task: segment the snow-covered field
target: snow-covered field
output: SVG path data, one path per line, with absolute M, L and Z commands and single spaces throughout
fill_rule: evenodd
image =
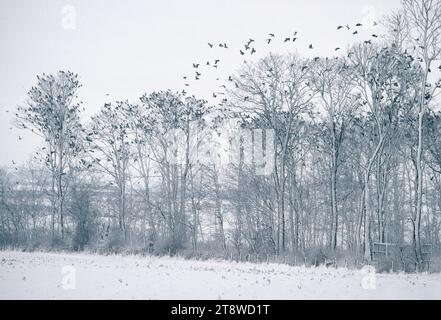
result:
M 103 256 L 83 254 L 30 253 L 10 251 L 0 251 L 0 299 L 270 299 L 437 299 L 441 299 L 441 274 L 378 274 L 363 270 L 292 267 L 284 265 L 270 264 L 251 264 L 211 261 L 193 261 L 174 258 L 123 256 Z

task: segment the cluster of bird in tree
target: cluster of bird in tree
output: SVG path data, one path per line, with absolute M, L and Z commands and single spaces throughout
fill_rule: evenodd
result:
M 203 66 L 212 68 L 216 70 L 220 67 L 221 58 L 215 58 L 204 63 L 198 62 L 193 62 L 192 67 L 194 70 L 194 80 L 196 81 L 200 80 L 203 74 L 202 70 Z M 250 38 L 244 42 L 243 47 L 238 50 L 239 55 L 244 57 L 253 55 L 257 53 L 257 50 L 255 45 L 256 39 Z M 212 97 L 215 98 L 222 97 L 218 105 L 222 107 L 229 101 L 225 96 L 228 88 L 224 83 L 218 87 L 223 89 L 212 93 Z M 337 31 L 345 31 L 349 32 L 354 36 L 358 35 L 360 30 L 364 26 L 360 23 L 356 23 L 355 26 L 345 25 L 341 25 L 337 26 Z M 292 35 L 280 37 L 280 42 L 283 44 L 295 43 L 299 38 L 299 34 L 296 30 Z M 267 45 L 274 43 L 279 37 L 273 33 L 269 33 L 263 42 Z M 213 49 L 216 47 L 223 49 L 230 49 L 230 46 L 225 42 L 221 42 L 216 45 L 216 44 L 208 42 L 209 49 Z M 235 86 L 232 88 L 239 88 L 239 82 L 234 75 L 229 75 L 226 82 Z M 190 87 L 191 85 L 190 80 L 193 78 L 185 74 L 183 77 L 185 87 Z M 372 39 L 377 39 L 380 35 L 373 33 L 370 40 L 363 41 L 363 45 L 372 45 Z M 406 51 L 404 52 L 412 61 L 416 59 L 422 63 L 422 57 L 414 57 Z M 311 59 L 313 62 L 317 62 L 321 60 L 328 60 L 331 58 L 317 56 Z M 309 66 L 307 63 L 299 67 L 301 72 L 307 72 Z M 314 46 L 311 42 L 307 47 L 308 50 L 315 50 Z M 353 52 L 349 51 L 346 56 L 350 59 Z M 248 96 L 243 97 L 244 102 L 250 101 Z M 11 161 L 17 171 L 16 161 Z M 340 51 L 342 47 L 336 47 L 335 52 Z M 377 21 L 372 23 L 374 27 L 378 25 Z M 23 140 L 23 137 L 19 135 L 18 138 L 19 141 Z M 186 91 L 182 89 L 182 94 L 186 96 Z M 240 74 L 239 77 L 244 78 L 245 74 Z M 268 72 L 272 73 L 273 69 L 269 69 Z M 246 64 L 248 60 L 243 60 L 244 64 Z M 340 59 L 337 55 L 334 59 Z M 221 80 L 217 76 L 216 81 Z M 395 28 L 394 32 L 399 32 Z M 437 68 L 441 70 L 441 65 Z M 6 110 L 7 114 L 10 110 Z M 14 129 L 10 126 L 10 130 Z M 430 68 L 428 71 L 431 72 Z

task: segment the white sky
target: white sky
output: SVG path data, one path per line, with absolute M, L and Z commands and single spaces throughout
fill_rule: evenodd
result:
M 349 32 L 336 30 L 336 26 L 368 21 L 374 12 L 376 21 L 399 6 L 399 0 L 336 0 L 332 1 L 320 0 L 163 0 L 159 1 L 137 0 L 74 0 L 70 1 L 40 0 L 0 0 L 0 165 L 11 165 L 13 160 L 19 163 L 26 161 L 41 143 L 38 137 L 19 129 L 10 130 L 14 108 L 25 101 L 26 93 L 35 82 L 36 75 L 68 69 L 79 74 L 83 85 L 79 93 L 86 109 L 85 119 L 96 112 L 103 103 L 110 100 L 135 100 L 144 93 L 164 89 L 180 90 L 184 89 L 202 98 L 208 98 L 229 74 L 240 67 L 243 59 L 238 51 L 250 37 L 254 38 L 257 52 L 253 57 L 253 61 L 270 52 L 298 52 L 304 55 L 333 55 L 335 46 L 345 48 L 351 41 L 368 39 L 372 33 L 381 32 L 375 29 L 361 30 L 359 35 L 354 36 Z M 208 60 L 221 59 L 219 69 L 202 67 L 202 79 L 188 89 L 184 87 L 183 75 L 193 76 L 192 62 L 204 64 Z M 68 16 L 62 10 L 67 4 L 75 8 L 76 28 L 71 30 L 62 27 Z M 283 38 L 292 36 L 294 31 L 298 31 L 299 40 L 294 44 L 283 44 Z M 208 48 L 207 41 L 216 44 L 226 42 L 230 49 Z M 269 32 L 277 35 L 274 43 L 269 47 L 265 42 Z M 311 42 L 315 50 L 306 49 Z M 19 142 L 18 136 L 24 137 Z

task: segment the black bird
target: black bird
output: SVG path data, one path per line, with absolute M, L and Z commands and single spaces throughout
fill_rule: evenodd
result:
M 378 35 L 374 34 L 372 34 L 372 37 L 377 38 L 378 38 Z
M 342 27 L 341 25 L 337 27 L 337 30 L 339 30 L 343 28 L 343 25 Z
M 284 42 L 287 42 L 291 40 L 291 38 L 285 38 Z
M 272 33 L 269 33 L 270 38 L 271 37 L 275 37 L 276 36 Z
M 197 68 L 196 69 L 198 68 L 200 64 L 197 64 L 193 63 L 193 68 Z
M 209 43 L 208 44 L 210 48 L 213 48 L 213 44 Z
M 242 55 L 246 54 L 241 50 L 240 49 L 240 54 Z
M 338 48 L 335 48 L 335 52 L 336 51 L 340 50 L 340 47 L 336 47 Z
M 270 39 L 266 39 L 267 44 L 270 44 L 272 40 L 273 39 L 268 38 Z
M 309 49 L 313 49 L 313 45 L 311 43 L 309 46 Z
M 370 44 L 368 45 L 372 44 L 371 40 L 366 40 L 368 41 L 364 41 L 364 44 Z
M 255 48 L 252 48 L 251 53 L 252 54 L 254 54 L 256 52 Z
M 230 76 L 229 75 L 228 81 L 233 81 L 232 77 Z
M 357 27 L 362 27 L 362 24 L 361 23 L 357 23 L 356 26 Z
M 358 34 L 358 31 L 354 31 L 353 34 L 354 35 Z
M 214 63 L 216 64 L 220 62 L 219 58 L 218 60 L 217 58 Z

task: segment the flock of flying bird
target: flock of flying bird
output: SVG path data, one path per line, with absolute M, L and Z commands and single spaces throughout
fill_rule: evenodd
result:
M 190 80 L 193 79 L 196 81 L 200 80 L 202 75 L 202 66 L 210 67 L 217 69 L 219 65 L 220 59 L 216 59 L 212 61 L 210 60 L 203 63 L 193 63 L 194 77 L 187 76 L 183 76 L 184 84 L 185 87 L 190 87 Z M 256 43 L 255 39 L 250 38 L 244 43 L 243 47 L 238 50 L 241 57 L 254 55 L 257 51 L 254 45 Z M 362 23 L 357 23 L 354 28 L 349 25 L 339 25 L 336 30 L 343 30 L 350 31 L 354 36 L 359 34 L 359 28 L 363 27 Z M 292 35 L 280 38 L 283 44 L 295 43 L 299 39 L 297 30 Z M 222 42 L 217 44 L 208 42 L 209 49 L 213 49 L 217 47 L 225 49 L 231 48 L 224 42 Z M 268 45 L 275 42 L 277 38 L 274 33 L 269 33 L 264 42 Z M 216 98 L 226 93 L 221 91 L 219 92 L 213 92 L 211 97 Z M 229 75 L 228 81 L 233 82 L 237 89 L 239 85 L 233 80 L 233 76 Z M 308 50 L 314 50 L 313 44 L 308 44 Z M 372 40 L 367 40 L 363 43 L 367 45 L 372 44 Z M 227 99 L 223 98 L 220 104 L 221 105 L 227 101 Z M 372 33 L 372 38 L 378 38 L 378 35 Z M 341 47 L 336 47 L 335 52 L 339 51 Z M 303 65 L 302 72 L 308 67 Z M 316 61 L 320 59 L 318 56 L 313 59 Z M 377 22 L 373 22 L 373 26 L 377 26 Z M 226 88 L 225 84 L 218 87 Z M 183 90 L 183 94 L 185 95 L 187 91 Z M 245 59 L 243 63 L 248 63 Z M 219 77 L 215 79 L 219 82 Z

